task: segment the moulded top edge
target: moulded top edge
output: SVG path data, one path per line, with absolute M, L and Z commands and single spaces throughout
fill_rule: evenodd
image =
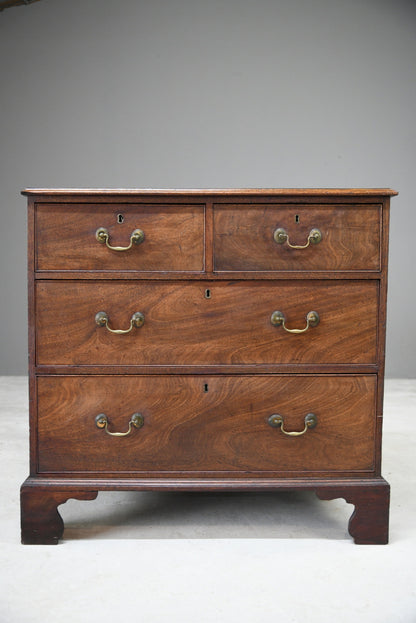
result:
M 130 195 L 212 195 L 222 196 L 243 195 L 249 196 L 262 195 L 277 196 L 281 195 L 316 196 L 393 196 L 398 195 L 397 191 L 387 188 L 283 188 L 255 188 L 233 189 L 155 189 L 151 188 L 131 189 L 102 189 L 48 188 L 27 188 L 22 191 L 22 194 L 27 196 L 34 195 L 46 195 L 50 196 L 69 195 L 85 196 L 86 195 L 111 195 L 115 196 Z

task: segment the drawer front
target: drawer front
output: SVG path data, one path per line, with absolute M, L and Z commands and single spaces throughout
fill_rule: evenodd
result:
M 348 281 L 248 282 L 218 282 L 82 281 L 40 281 L 36 283 L 37 364 L 55 365 L 182 365 L 299 363 L 318 364 L 371 364 L 376 362 L 378 281 Z M 299 334 L 291 333 L 285 329 L 302 329 L 307 327 L 307 314 L 312 311 L 318 312 L 320 323 Z M 144 314 L 144 325 L 132 328 L 128 334 L 113 334 L 109 329 L 125 331 L 130 328 L 135 311 Z M 272 312 L 280 311 L 285 317 L 285 328 L 271 323 Z M 96 325 L 97 312 L 106 312 L 109 327 Z
M 270 205 L 262 204 L 247 206 L 228 204 L 214 206 L 214 266 L 216 271 L 290 271 L 303 270 L 334 271 L 363 270 L 376 271 L 380 270 L 381 205 Z M 295 249 L 288 245 L 301 246 L 308 244 L 310 233 L 317 228 L 322 236 L 320 242 L 314 242 L 317 238 L 311 236 L 309 245 L 305 248 Z M 285 230 L 287 237 L 283 233 L 275 235 L 280 242 L 276 242 L 274 236 L 276 230 Z
M 64 205 L 46 204 L 38 204 L 36 210 L 36 270 L 54 270 L 153 271 L 202 271 L 204 267 L 204 205 L 186 205 L 176 206 L 124 204 L 68 204 Z M 119 251 L 109 249 L 104 238 L 97 240 L 96 231 L 103 227 L 108 233 L 107 241 L 110 246 L 126 247 L 130 245 L 132 234 L 137 228 L 144 233 L 144 240 L 139 244 L 132 243 L 130 249 Z
M 334 376 L 316 377 L 308 376 L 251 375 L 242 377 L 232 376 L 92 377 L 38 377 L 38 469 L 40 473 L 54 472 L 129 473 L 133 476 L 145 472 L 171 476 L 176 472 L 219 472 L 223 475 L 274 472 L 319 472 L 372 471 L 374 466 L 376 378 L 372 376 Z M 313 412 L 317 425 L 299 436 L 288 436 L 268 423 L 272 414 L 281 415 L 286 432 L 300 432 L 304 429 L 305 415 Z M 96 416 L 106 414 L 108 432 L 127 432 L 130 419 L 133 413 L 140 413 L 142 426 L 131 430 L 127 436 L 112 436 L 96 425 Z

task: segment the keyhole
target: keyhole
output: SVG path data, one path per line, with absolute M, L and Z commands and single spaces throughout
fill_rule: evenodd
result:
M 206 289 L 205 292 L 205 297 L 206 299 L 210 299 L 211 297 L 211 291 L 210 289 Z
M 295 223 L 299 223 L 299 216 L 297 213 L 295 216 Z
M 207 393 L 208 391 L 208 385 L 206 382 L 204 385 L 204 392 Z
M 123 214 L 118 214 L 117 217 L 117 222 L 120 224 L 124 222 L 124 218 Z

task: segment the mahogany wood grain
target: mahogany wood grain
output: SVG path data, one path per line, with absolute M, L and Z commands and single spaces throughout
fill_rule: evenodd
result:
M 322 500 L 342 497 L 356 506 L 348 528 L 357 543 L 387 543 L 388 536 L 389 485 L 380 477 L 386 313 L 389 203 L 395 191 L 383 189 L 206 189 L 170 190 L 28 189 L 28 221 L 30 476 L 22 486 L 22 543 L 57 543 L 64 528 L 57 507 L 69 498 L 92 499 L 103 490 L 160 491 L 314 491 Z M 107 310 L 112 328 L 127 328 L 133 311 L 144 311 L 146 324 L 126 335 L 114 335 L 95 325 L 95 313 Z M 126 252 L 111 251 L 94 239 L 97 227 L 107 227 L 112 245 L 126 246 L 135 227 L 145 230 L 145 243 Z M 300 335 L 292 335 L 269 322 L 273 310 L 284 312 L 288 328 L 303 328 L 307 311 L 318 311 L 321 324 Z M 277 412 L 284 416 L 286 430 L 302 430 L 306 412 L 317 413 L 318 425 L 299 437 L 288 437 L 266 422 L 269 415 Z M 95 415 L 107 413 L 110 431 L 126 431 L 131 414 L 138 411 L 144 414 L 144 426 L 125 437 L 113 437 L 95 426 Z M 320 243 L 300 251 L 273 242 L 273 231 L 284 226 L 292 243 L 305 244 L 310 229 L 318 227 L 324 236 Z
M 384 479 L 380 479 L 380 481 L 376 481 L 369 486 L 364 486 L 360 483 L 353 487 L 336 487 L 332 488 L 324 487 L 316 489 L 316 493 L 319 498 L 323 500 L 330 500 L 341 497 L 345 499 L 347 502 L 355 505 L 355 509 L 349 521 L 348 529 L 356 544 L 387 544 L 389 537 L 389 520 L 390 486 Z
M 296 363 L 369 364 L 376 363 L 378 282 L 372 281 L 335 282 L 203 282 L 100 282 L 96 284 L 89 282 L 38 281 L 36 285 L 37 333 L 37 364 L 96 365 L 184 365 L 276 363 Z M 145 315 L 145 325 L 125 335 L 115 335 L 95 324 L 95 314 L 102 310 L 108 313 L 112 329 L 127 329 L 133 312 L 140 311 Z M 270 318 L 274 309 L 285 313 L 288 328 L 304 328 L 308 311 L 318 311 L 320 318 L 319 325 L 302 334 L 291 334 L 271 324 Z M 208 288 L 211 294 L 208 300 L 205 294 Z
M 380 277 L 380 285 L 378 313 L 378 320 L 377 320 L 379 336 L 378 341 L 378 350 L 377 357 L 379 364 L 379 370 L 378 375 L 379 379 L 376 412 L 376 463 L 378 466 L 377 475 L 381 476 L 382 435 L 383 414 L 384 392 L 385 360 L 386 327 L 387 321 L 387 290 L 388 268 L 388 253 L 389 231 L 390 209 L 390 198 L 386 197 L 383 202 L 382 224 L 383 230 L 383 236 L 381 246 L 382 270 Z
M 79 480 L 69 479 L 42 479 L 41 483 L 36 478 L 28 478 L 22 486 L 21 495 L 22 527 L 22 544 L 33 544 L 56 545 L 63 534 L 63 523 L 57 507 L 71 498 L 83 500 L 94 500 L 98 491 L 114 490 L 127 491 L 266 491 L 272 492 L 291 491 L 314 491 L 321 500 L 343 499 L 356 506 L 347 527 L 356 544 L 369 544 L 382 545 L 388 543 L 390 486 L 383 478 L 354 480 L 340 479 L 331 481 L 311 478 L 286 479 L 282 480 L 270 478 L 263 479 L 191 478 L 174 479 L 166 478 L 132 479 L 119 478 L 115 487 L 113 480 L 92 478 Z
M 315 271 L 299 270 L 290 272 L 284 270 L 262 271 L 225 271 L 217 272 L 209 271 L 208 266 L 205 272 L 152 271 L 111 271 L 111 278 L 115 280 L 135 281 L 140 280 L 148 281 L 153 280 L 165 281 L 172 280 L 190 281 L 207 280 L 226 281 L 231 279 L 242 280 L 258 280 L 269 281 L 278 279 L 287 281 L 300 280 L 320 280 L 324 279 L 333 280 L 380 280 L 380 273 L 373 271 Z M 47 270 L 45 271 L 37 271 L 34 276 L 35 280 L 100 280 L 109 280 L 109 271 L 98 270 L 94 271 L 59 271 Z
M 213 266 L 214 262 L 213 253 L 213 206 L 212 202 L 207 201 L 205 209 L 205 272 L 212 276 L 213 272 Z
M 23 484 L 21 491 L 21 538 L 22 544 L 57 544 L 64 531 L 64 523 L 57 509 L 58 505 L 62 504 L 71 498 L 82 500 L 92 500 L 97 497 L 98 491 L 76 491 L 72 492 L 55 490 L 46 490 L 41 487 L 34 488 Z
M 28 236 L 27 259 L 28 308 L 28 361 L 29 383 L 29 416 L 30 424 L 29 428 L 30 444 L 30 474 L 34 475 L 36 471 L 37 443 L 37 433 L 36 424 L 37 414 L 36 379 L 35 374 L 36 352 L 36 311 L 34 303 L 35 297 L 35 282 L 34 278 L 35 272 L 35 206 L 32 197 L 28 197 L 27 222 Z
M 190 196 L 232 196 L 236 195 L 249 197 L 280 196 L 302 197 L 307 196 L 321 197 L 328 196 L 335 198 L 344 197 L 371 197 L 396 196 L 398 192 L 389 188 L 267 188 L 213 189 L 165 189 L 141 188 L 137 189 L 125 188 L 114 189 L 68 188 L 53 189 L 49 188 L 27 188 L 21 192 L 24 196 L 53 197 L 67 196 L 73 199 L 80 197 L 93 197 L 95 201 L 105 201 L 108 196 L 114 201 L 119 197 L 132 197 L 134 201 L 141 196 L 155 196 L 159 201 L 161 197 L 166 198 L 177 197 L 181 198 Z
M 169 206 L 165 205 L 151 206 L 144 204 L 99 204 L 63 204 L 59 206 L 43 203 L 37 205 L 36 216 L 36 270 L 69 270 L 136 271 L 140 270 L 155 271 L 202 271 L 204 267 L 204 205 L 191 205 Z M 95 233 L 101 226 L 109 231 L 109 243 L 113 246 L 128 246 L 132 232 L 139 227 L 145 232 L 145 240 L 139 245 L 134 245 L 127 251 L 114 251 L 96 240 Z M 119 213 L 124 218 L 123 223 L 118 222 Z
M 38 473 L 74 472 L 150 472 L 155 475 L 164 472 L 223 472 L 260 473 L 284 470 L 289 476 L 291 471 L 324 472 L 335 475 L 337 471 L 374 471 L 374 409 L 376 390 L 376 377 L 332 376 L 221 376 L 178 376 L 44 377 L 38 378 L 39 421 L 38 426 L 39 446 Z M 136 412 L 143 414 L 144 426 L 125 437 L 113 437 L 95 426 L 95 417 L 102 412 L 108 416 L 110 432 L 126 432 L 131 415 Z M 285 428 L 290 431 L 303 431 L 305 415 L 311 412 L 316 415 L 319 424 L 299 437 L 290 437 L 268 424 L 268 417 L 276 412 L 284 416 Z
M 378 374 L 378 366 L 374 364 L 318 364 L 308 363 L 304 364 L 294 363 L 278 364 L 280 363 L 264 364 L 257 363 L 253 364 L 227 364 L 205 365 L 139 365 L 129 366 L 111 365 L 107 366 L 93 365 L 37 365 L 35 374 L 44 375 L 50 374 L 55 375 L 75 374 L 80 375 L 117 375 L 121 373 L 125 375 L 166 375 L 189 374 L 197 375 L 212 374 L 233 374 L 237 375 L 258 373 L 263 374 L 279 373 L 288 374 L 308 373 L 321 374 Z
M 274 478 L 238 479 L 218 477 L 180 478 L 165 477 L 161 478 L 127 478 L 118 477 L 116 485 L 112 479 L 95 478 L 67 479 L 42 478 L 41 482 L 35 478 L 28 478 L 21 487 L 22 544 L 57 544 L 63 533 L 64 526 L 57 507 L 71 498 L 86 500 L 95 499 L 98 491 L 114 490 L 136 491 L 265 491 L 276 493 L 284 491 L 314 491 L 321 500 L 329 500 L 343 498 L 355 507 L 347 527 L 356 544 L 384 544 L 388 543 L 390 486 L 383 478 L 337 479 L 330 480 L 319 478 L 295 478 L 278 479 Z
M 223 204 L 214 206 L 214 266 L 217 271 L 318 270 L 380 270 L 380 260 L 381 204 L 372 205 L 357 204 L 353 206 L 335 205 L 318 205 L 313 206 L 300 204 L 288 205 L 283 204 L 269 205 L 258 203 L 243 209 L 241 205 Z M 305 249 L 291 249 L 287 243 L 277 244 L 272 236 L 277 228 L 286 229 L 291 245 L 306 245 L 311 229 L 318 228 L 323 236 L 321 242 L 309 246 Z

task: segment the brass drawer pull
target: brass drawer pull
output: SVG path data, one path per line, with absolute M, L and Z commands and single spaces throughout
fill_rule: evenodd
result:
M 286 327 L 285 322 L 285 318 L 284 314 L 280 311 L 274 311 L 271 316 L 270 321 L 273 326 L 282 326 L 287 332 L 292 333 L 298 334 L 306 332 L 310 327 L 315 327 L 319 324 L 320 320 L 318 312 L 314 311 L 308 312 L 306 319 L 306 327 L 302 329 L 290 329 Z
M 135 229 L 132 233 L 130 237 L 130 243 L 127 247 L 115 246 L 111 246 L 109 243 L 109 234 L 107 228 L 101 227 L 96 230 L 95 236 L 97 241 L 105 245 L 110 249 L 114 251 L 126 251 L 132 248 L 133 244 L 137 245 L 141 244 L 145 240 L 145 236 L 144 232 L 140 229 Z
M 109 319 L 108 315 L 105 311 L 101 311 L 96 314 L 95 319 L 96 324 L 100 327 L 106 327 L 109 332 L 116 334 L 126 334 L 130 332 L 133 327 L 140 328 L 144 324 L 145 318 L 143 313 L 139 312 L 135 312 L 132 316 L 130 322 L 130 326 L 127 330 L 118 329 L 114 329 L 110 328 L 108 323 Z
M 293 249 L 303 249 L 307 248 L 311 244 L 318 244 L 322 239 L 322 234 L 320 230 L 314 227 L 310 232 L 308 236 L 307 243 L 304 245 L 294 245 L 290 243 L 288 234 L 284 228 L 277 228 L 274 232 L 273 238 L 277 244 L 282 244 L 287 243 L 288 246 Z
M 304 417 L 305 426 L 302 431 L 286 431 L 284 428 L 284 423 L 283 416 L 276 414 L 271 415 L 268 419 L 268 424 L 272 427 L 276 428 L 280 427 L 281 431 L 286 435 L 291 436 L 300 436 L 306 433 L 308 429 L 314 428 L 317 424 L 317 417 L 314 413 L 309 413 Z
M 128 430 L 125 432 L 110 432 L 108 429 L 108 420 L 107 416 L 103 413 L 96 416 L 95 421 L 97 428 L 104 429 L 106 433 L 112 436 L 122 437 L 130 434 L 132 430 L 132 426 L 138 429 L 144 425 L 144 418 L 142 414 L 138 413 L 134 413 L 131 417 Z

